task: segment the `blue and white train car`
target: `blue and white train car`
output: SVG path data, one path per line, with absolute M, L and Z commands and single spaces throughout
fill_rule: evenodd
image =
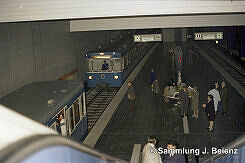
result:
M 0 143 L 0 162 L 17 163 L 17 162 L 26 163 L 49 163 L 60 162 L 64 163 L 69 162 L 74 162 L 85 163 L 92 162 L 115 163 L 127 163 L 127 162 L 113 157 L 99 152 L 87 147 L 80 144 L 60 135 L 56 132 L 32 120 L 1 105 L 0 106 L 0 122 L 1 126 Z M 33 107 L 28 109 L 33 110 Z
M 109 86 L 110 87 L 121 87 L 125 79 L 129 74 L 132 69 L 139 61 L 140 57 L 142 57 L 151 46 L 151 44 L 149 43 L 139 43 L 135 44 L 132 40 L 128 40 L 125 42 L 121 43 L 116 47 L 111 50 L 108 49 L 103 51 L 93 52 L 86 53 L 85 58 L 86 56 L 86 65 L 87 69 L 86 71 L 87 87 L 95 87 L 102 84 L 105 85 L 105 84 Z
M 41 82 L 35 82 L 24 86 L 11 93 L 4 97 L 0 99 L 0 104 L 1 104 L 15 111 L 49 127 L 65 136 L 71 137 L 73 139 L 78 141 L 82 141 L 86 137 L 88 132 L 86 107 L 84 87 L 82 82 L 68 81 L 43 81 Z
M 91 52 L 93 53 L 88 53 L 86 54 L 87 64 L 87 71 L 86 75 L 87 79 L 87 86 L 90 87 L 95 87 L 100 84 L 107 84 L 111 87 L 119 87 L 122 85 L 123 81 L 123 74 L 124 66 L 122 56 L 122 54 L 118 52 Z

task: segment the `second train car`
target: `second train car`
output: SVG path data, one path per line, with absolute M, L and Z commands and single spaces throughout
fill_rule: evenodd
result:
M 86 72 L 87 80 L 87 86 L 90 87 L 95 87 L 100 84 L 109 84 L 110 87 L 119 87 L 122 85 L 123 79 L 123 70 L 124 66 L 123 65 L 122 54 L 118 52 L 95 52 L 93 53 L 88 53 L 86 54 L 87 64 L 87 74 Z
M 135 60 L 144 54 L 145 52 L 141 51 L 146 47 L 150 47 L 148 43 L 132 43 L 130 44 L 125 44 L 119 48 L 118 47 L 115 51 L 107 52 L 111 50 L 109 50 L 97 52 L 90 52 L 85 55 L 86 57 L 86 64 L 87 70 L 86 74 L 87 84 L 88 87 L 95 87 L 99 85 L 104 84 L 108 85 L 110 87 L 120 87 L 123 83 L 128 74 L 132 67 L 136 64 Z
M 11 93 L 0 99 L 0 104 L 1 104 L 13 110 L 45 125 L 60 133 L 64 136 L 68 136 L 77 141 L 83 141 L 86 136 L 88 132 L 86 107 L 84 87 L 82 82 L 72 81 L 44 81 L 40 82 L 35 82 L 24 86 Z

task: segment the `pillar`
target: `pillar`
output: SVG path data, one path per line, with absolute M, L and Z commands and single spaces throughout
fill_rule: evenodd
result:
M 240 56 L 241 60 L 245 61 L 245 26 L 244 26 L 240 28 L 241 43 L 241 45 Z
M 228 28 L 227 31 L 227 49 L 230 50 L 235 50 L 236 48 L 236 27 L 226 27 Z

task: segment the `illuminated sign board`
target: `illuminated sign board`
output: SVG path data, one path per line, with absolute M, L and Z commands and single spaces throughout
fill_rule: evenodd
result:
M 222 40 L 223 38 L 223 32 L 197 32 L 199 33 L 195 33 L 195 40 Z
M 158 41 L 162 41 L 162 34 L 146 34 L 144 35 L 134 35 L 134 42 L 149 42 Z

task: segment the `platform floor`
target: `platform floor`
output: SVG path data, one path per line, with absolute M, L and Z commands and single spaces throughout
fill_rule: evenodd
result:
M 245 133 L 245 122 L 243 117 L 245 116 L 245 108 L 240 108 L 239 101 L 245 100 L 228 84 L 231 99 L 228 104 L 228 115 L 225 117 L 218 113 L 215 123 L 215 131 L 211 133 L 207 132 L 208 121 L 201 105 L 206 102 L 206 97 L 211 83 L 222 80 L 222 76 L 200 55 L 200 62 L 192 66 L 187 64 L 187 47 L 183 44 L 182 46 L 184 54 L 183 81 L 199 86 L 200 97 L 199 110 L 199 118 L 195 119 L 190 116 L 188 116 L 189 132 L 189 134 L 184 134 L 182 118 L 180 115 L 180 109 L 173 106 L 174 102 L 164 103 L 161 97 L 158 103 L 150 88 L 150 72 L 151 68 L 154 68 L 160 82 L 161 92 L 161 96 L 165 86 L 170 79 L 175 78 L 175 71 L 172 70 L 171 65 L 171 58 L 167 50 L 170 48 L 171 44 L 166 44 L 158 47 L 146 63 L 134 81 L 134 85 L 136 93 L 136 110 L 133 114 L 130 109 L 130 105 L 126 96 L 123 99 L 111 119 L 97 143 L 95 148 L 110 155 L 118 157 L 125 160 L 130 160 L 134 144 L 145 144 L 148 136 L 153 135 L 157 136 L 159 140 L 159 146 L 163 146 L 167 143 L 169 139 L 173 139 L 177 141 L 181 147 L 190 148 L 198 148 L 202 149 L 205 147 L 209 148 L 214 147 L 222 147 L 236 138 Z M 187 115 L 193 115 L 190 108 Z M 200 155 L 201 159 L 209 156 Z

